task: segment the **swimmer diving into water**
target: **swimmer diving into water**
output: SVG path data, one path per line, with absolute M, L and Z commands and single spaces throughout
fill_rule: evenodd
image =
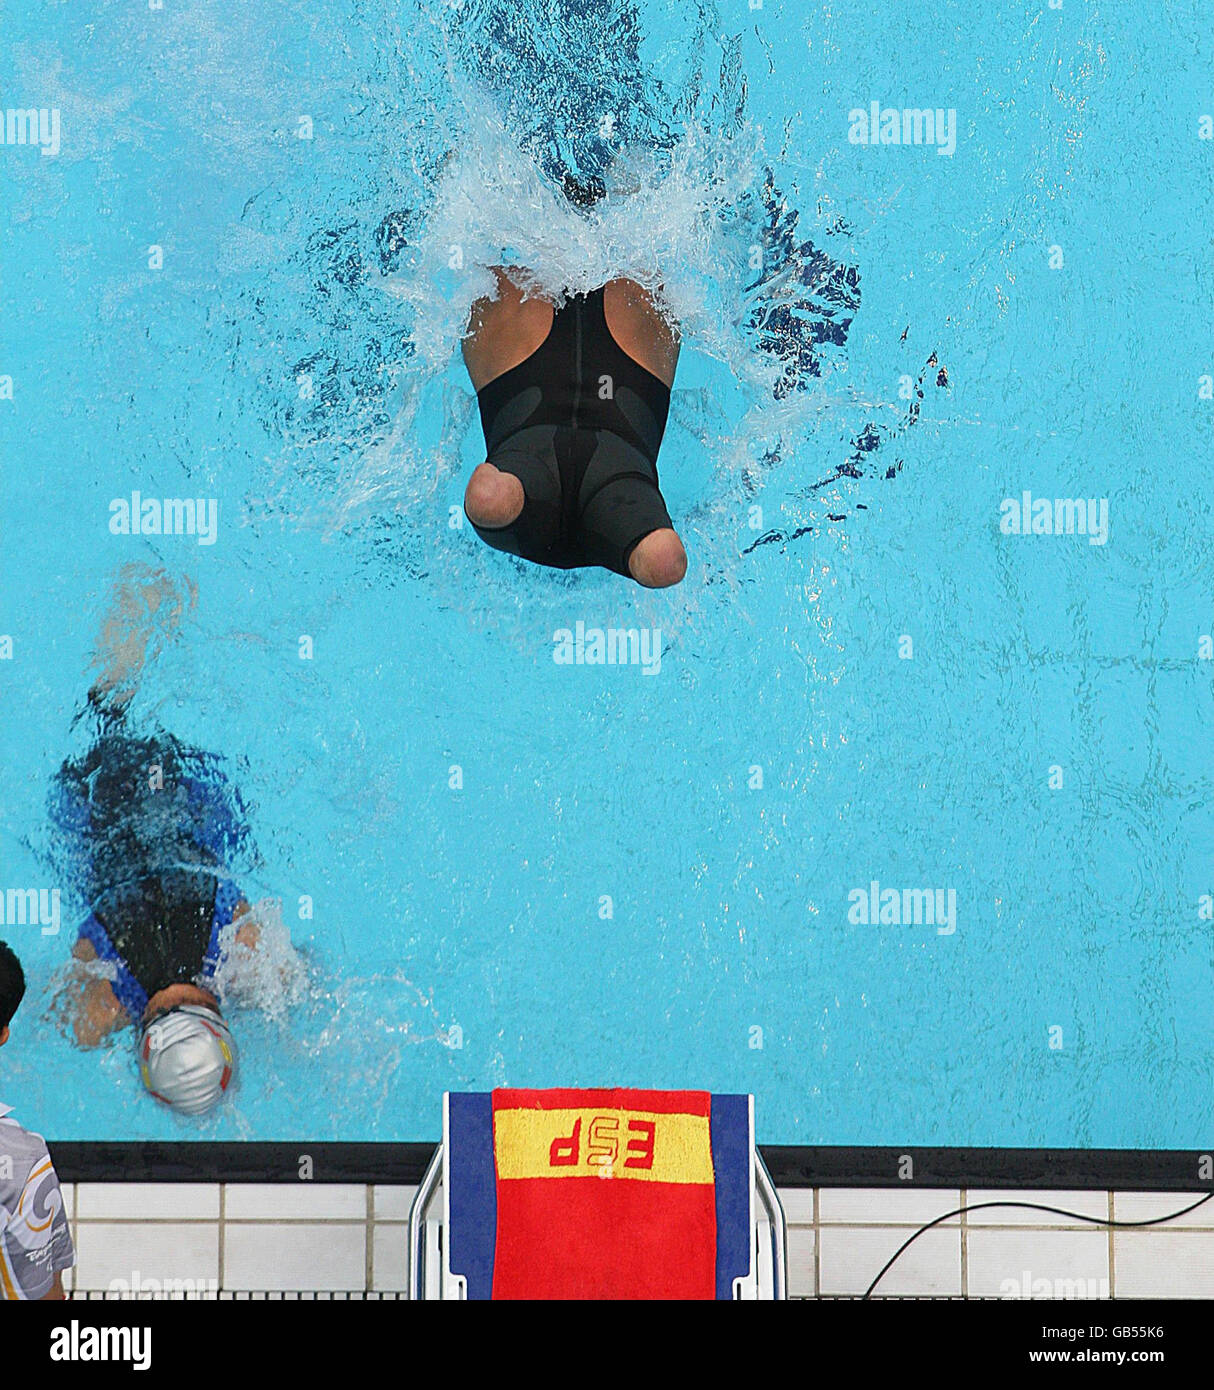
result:
M 568 295 L 561 308 L 526 292 L 524 275 L 514 268 L 493 267 L 498 293 L 475 302 L 462 352 L 477 394 L 488 458 L 474 470 L 465 494 L 464 509 L 477 534 L 490 546 L 538 564 L 566 569 L 599 565 L 654 589 L 675 585 L 684 578 L 688 561 L 659 489 L 656 461 L 665 427 L 679 350 L 679 336 L 663 319 L 648 292 L 631 280 L 615 279 L 586 295 Z

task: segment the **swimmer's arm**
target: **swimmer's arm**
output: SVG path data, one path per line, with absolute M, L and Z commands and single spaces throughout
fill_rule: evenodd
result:
M 471 308 L 469 324 L 461 345 L 463 357 L 475 390 L 479 391 L 490 381 L 529 357 L 543 342 L 551 327 L 554 312 L 551 303 L 526 288 L 528 278 L 520 271 L 517 280 L 510 273 L 512 268 L 490 267 L 496 279 L 496 294 L 478 299 Z
M 233 942 L 244 947 L 243 962 L 249 964 L 249 957 L 257 955 L 262 938 L 262 928 L 252 907 L 242 897 L 238 902 L 233 913 L 232 923 L 237 926 Z M 289 983 L 298 967 L 298 958 L 291 942 L 287 941 L 273 948 L 270 964 L 276 961 L 284 983 Z M 242 958 L 241 954 L 233 952 L 229 959 L 234 959 L 238 966 Z
M 70 1022 L 76 1043 L 83 1048 L 97 1047 L 108 1034 L 125 1025 L 127 1021 L 126 1011 L 118 1000 L 109 980 L 78 972 L 77 979 L 81 987 L 72 1002 Z M 87 963 L 98 958 L 93 943 L 81 938 L 73 945 L 72 954 L 75 960 Z
M 260 928 L 254 917 L 250 916 L 249 920 L 237 926 L 234 940 L 249 950 L 253 950 L 257 947 L 261 933 Z M 252 912 L 250 904 L 242 897 L 238 902 L 233 912 L 233 924 L 238 923 L 239 919 Z
M 668 321 L 658 307 L 654 295 L 635 282 L 625 279 L 616 279 L 606 284 L 604 296 L 604 311 L 609 331 L 620 347 L 643 367 L 664 382 L 668 388 L 673 386 L 680 349 L 681 338 L 677 325 Z

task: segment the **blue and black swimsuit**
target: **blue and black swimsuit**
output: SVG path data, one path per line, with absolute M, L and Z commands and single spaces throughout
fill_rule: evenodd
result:
M 65 762 L 56 779 L 51 815 L 60 832 L 57 846 L 65 875 L 91 909 L 78 932 L 114 970 L 113 987 L 119 1001 L 135 1020 L 142 1015 L 152 994 L 174 983 L 210 986 L 221 963 L 220 933 L 231 923 L 242 893 L 225 868 L 249 838 L 241 804 L 214 757 L 191 748 L 161 730 L 134 734 L 122 714 L 92 696 L 88 708 L 97 721 L 97 734 L 85 755 Z
M 504 528 L 472 527 L 491 546 L 536 563 L 559 568 L 600 566 L 629 577 L 628 561 L 637 544 L 652 531 L 672 527 L 659 487 L 656 463 L 668 415 L 671 389 L 627 354 L 614 340 L 605 317 L 603 287 L 585 295 L 571 295 L 555 314 L 548 336 L 529 358 L 484 385 L 477 395 L 490 464 L 519 478 L 526 496 L 521 514 Z
M 223 959 L 220 942 L 221 930 L 231 923 L 242 893 L 233 881 L 198 871 L 167 870 L 147 879 L 118 887 L 105 895 L 78 929 L 78 939 L 90 941 L 99 959 L 115 967 L 111 984 L 119 1002 L 134 1020 L 140 1019 L 154 993 L 179 982 L 209 988 Z

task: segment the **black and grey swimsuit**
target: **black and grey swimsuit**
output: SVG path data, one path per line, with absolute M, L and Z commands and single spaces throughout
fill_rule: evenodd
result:
M 490 464 L 521 479 L 526 499 L 521 514 L 502 528 L 473 527 L 490 546 L 536 563 L 563 569 L 597 565 L 627 576 L 630 553 L 648 533 L 672 526 L 659 486 L 656 462 L 669 411 L 670 388 L 623 351 L 611 335 L 604 312 L 604 288 L 570 297 L 554 317 L 548 336 L 530 357 L 480 388 L 478 400 Z

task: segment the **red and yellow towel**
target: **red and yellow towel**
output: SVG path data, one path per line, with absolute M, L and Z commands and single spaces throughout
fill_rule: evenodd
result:
M 492 1092 L 493 1150 L 496 1184 L 497 1228 L 493 1278 L 493 1298 L 715 1298 L 716 1288 L 716 1221 L 709 1093 L 630 1090 L 504 1090 Z

